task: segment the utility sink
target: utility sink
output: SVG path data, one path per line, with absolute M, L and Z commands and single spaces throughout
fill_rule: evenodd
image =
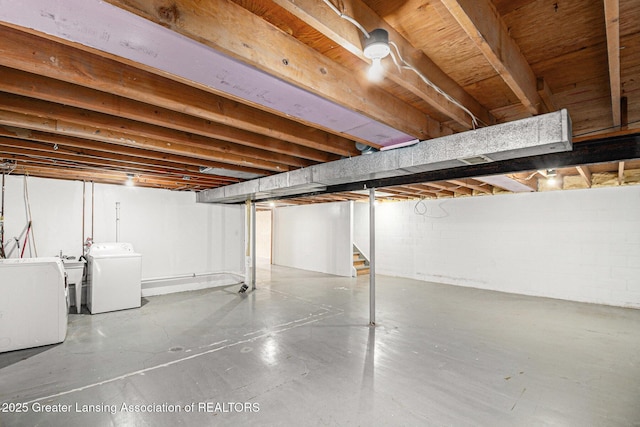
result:
M 75 292 L 75 299 L 74 304 L 69 300 L 69 305 L 75 305 L 77 314 L 81 312 L 82 294 L 82 285 L 84 273 L 84 269 L 86 262 L 84 259 L 80 260 L 72 259 L 62 258 L 62 262 L 67 276 L 67 284 L 69 285 L 74 284 Z M 69 299 L 71 299 L 71 293 L 69 293 Z

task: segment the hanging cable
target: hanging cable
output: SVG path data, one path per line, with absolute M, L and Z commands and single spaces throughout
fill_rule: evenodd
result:
M 36 259 L 38 256 L 32 220 L 31 209 L 28 191 L 28 187 L 27 180 L 28 174 L 24 174 L 24 192 L 25 200 L 27 207 L 27 212 L 29 228 L 27 232 L 27 238 L 28 236 L 28 232 L 30 228 L 31 233 L 31 237 L 29 240 L 33 247 Z M 25 238 L 25 246 L 27 241 Z M 24 247 L 23 250 L 24 253 Z
M 0 259 L 7 258 L 4 250 L 4 224 L 5 202 L 5 172 L 2 167 L 2 180 L 0 213 Z
M 389 41 L 389 45 L 394 47 L 400 61 L 399 63 L 392 51 L 391 52 L 391 58 L 401 74 L 402 69 L 410 70 L 417 74 L 422 81 L 433 89 L 439 94 L 465 112 L 471 119 L 471 124 L 473 129 L 478 128 L 478 118 L 468 109 L 453 97 L 449 95 L 431 81 L 412 65 L 405 61 L 401 54 L 397 45 L 393 41 Z M 358 21 L 351 17 L 343 13 L 329 0 L 323 0 L 339 17 L 348 21 L 358 28 L 363 33 L 367 39 L 371 36 Z
M 397 63 L 394 56 L 392 55 L 394 62 L 400 68 L 412 71 L 425 83 L 446 99 L 461 109 L 470 116 L 473 129 L 478 128 L 478 118 L 468 109 L 454 98 L 445 92 L 431 81 L 413 66 L 405 61 L 400 53 L 398 46 L 394 42 L 390 41 L 389 44 L 394 47 L 399 58 L 401 64 Z
M 343 13 L 329 0 L 323 0 L 325 4 L 327 4 L 339 17 L 348 21 L 358 28 L 364 35 L 366 39 L 370 38 L 370 34 L 366 30 L 358 21 L 351 17 Z

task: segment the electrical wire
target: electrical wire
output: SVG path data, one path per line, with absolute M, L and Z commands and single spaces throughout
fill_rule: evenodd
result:
M 323 0 L 325 4 L 327 4 L 339 17 L 348 21 L 358 28 L 364 35 L 366 39 L 370 38 L 370 34 L 366 30 L 358 21 L 348 15 L 343 13 L 329 0 Z
M 423 216 L 427 218 L 437 219 L 444 218 L 449 216 L 449 212 L 443 208 L 443 205 L 449 201 L 444 201 L 438 204 L 437 207 L 443 214 L 435 215 L 433 213 L 433 209 L 431 210 L 432 214 L 427 214 L 429 213 L 429 209 L 423 198 L 419 199 L 414 206 L 414 213 L 417 215 Z
M 27 180 L 28 174 L 24 174 L 24 191 L 25 201 L 27 206 L 28 224 L 30 224 L 31 233 L 31 237 L 30 242 L 32 244 L 36 259 L 38 256 L 37 248 L 36 244 L 33 224 L 32 221 L 31 208 L 28 191 L 28 187 Z M 27 232 L 27 238 L 28 236 L 28 230 Z M 26 239 L 25 244 L 26 246 Z M 23 250 L 24 253 L 24 247 Z
M 401 64 L 398 63 L 392 52 L 392 58 L 394 62 L 399 69 L 404 69 L 412 71 L 425 83 L 446 99 L 461 109 L 471 117 L 471 123 L 474 130 L 478 127 L 478 118 L 467 108 L 454 98 L 445 92 L 431 81 L 412 65 L 405 61 L 400 52 L 398 47 L 395 42 L 391 41 L 388 44 L 394 47 L 400 60 Z
M 401 54 L 397 45 L 393 41 L 389 41 L 389 44 L 395 48 L 400 64 L 391 50 L 391 58 L 401 74 L 402 69 L 409 70 L 415 73 L 423 82 L 429 86 L 439 94 L 465 112 L 471 119 L 471 124 L 473 129 L 478 128 L 478 118 L 468 109 L 458 101 L 444 91 L 431 81 L 412 65 L 405 61 Z M 370 34 L 366 30 L 358 21 L 342 12 L 329 0 L 323 0 L 339 17 L 348 21 L 358 28 L 363 33 L 366 38 L 370 38 Z

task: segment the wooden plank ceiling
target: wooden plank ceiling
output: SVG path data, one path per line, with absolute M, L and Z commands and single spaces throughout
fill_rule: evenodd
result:
M 421 141 L 473 128 L 470 112 L 481 127 L 566 108 L 573 122 L 574 142 L 640 132 L 640 0 L 333 0 L 332 4 L 318 0 L 207 0 L 107 0 L 110 4 L 156 23 L 285 82 Z M 0 168 L 13 174 L 118 184 L 131 180 L 138 186 L 197 191 L 360 154 L 356 142 L 379 148 L 382 144 L 205 85 L 156 68 L 0 19 Z M 640 160 L 626 159 L 620 162 L 557 169 L 560 186 L 550 185 L 546 171 L 525 171 L 502 178 L 520 183 L 531 191 L 637 183 Z M 494 194 L 509 190 L 509 186 L 480 178 L 455 181 L 420 183 L 384 189 L 386 200 Z M 369 63 L 362 53 L 363 35 L 347 16 L 367 29 L 386 28 L 404 61 L 421 74 L 394 65 L 390 58 L 384 59 L 385 77 L 375 84 L 365 78 Z M 287 200 L 289 204 L 362 199 L 368 196 L 354 192 Z

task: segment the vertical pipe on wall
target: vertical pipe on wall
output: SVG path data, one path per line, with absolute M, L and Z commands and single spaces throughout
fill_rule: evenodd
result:
M 83 181 L 83 186 L 82 207 L 82 234 L 81 249 L 81 253 L 82 255 L 84 251 L 85 233 L 85 218 L 86 196 L 86 181 Z
M 120 232 L 120 202 L 116 202 L 116 242 L 119 242 Z
M 250 199 L 247 199 L 245 205 L 245 216 L 246 220 L 245 229 L 245 248 L 245 284 L 251 283 L 251 271 L 250 264 L 251 244 L 251 203 Z
M 256 226 L 256 204 L 254 201 L 251 205 L 251 260 L 251 284 L 252 290 L 256 290 L 256 243 L 257 239 Z
M 0 217 L 0 258 L 7 258 L 4 250 L 4 221 L 5 199 L 5 172 L 3 168 L 2 173 L 1 194 Z
M 91 236 L 90 236 L 93 241 L 94 237 L 94 213 L 95 199 L 95 195 L 94 182 L 90 183 L 92 184 L 91 188 L 92 194 L 91 214 Z
M 369 213 L 370 251 L 369 257 L 370 269 L 370 324 L 371 326 L 375 326 L 375 189 L 370 187 L 369 194 Z

